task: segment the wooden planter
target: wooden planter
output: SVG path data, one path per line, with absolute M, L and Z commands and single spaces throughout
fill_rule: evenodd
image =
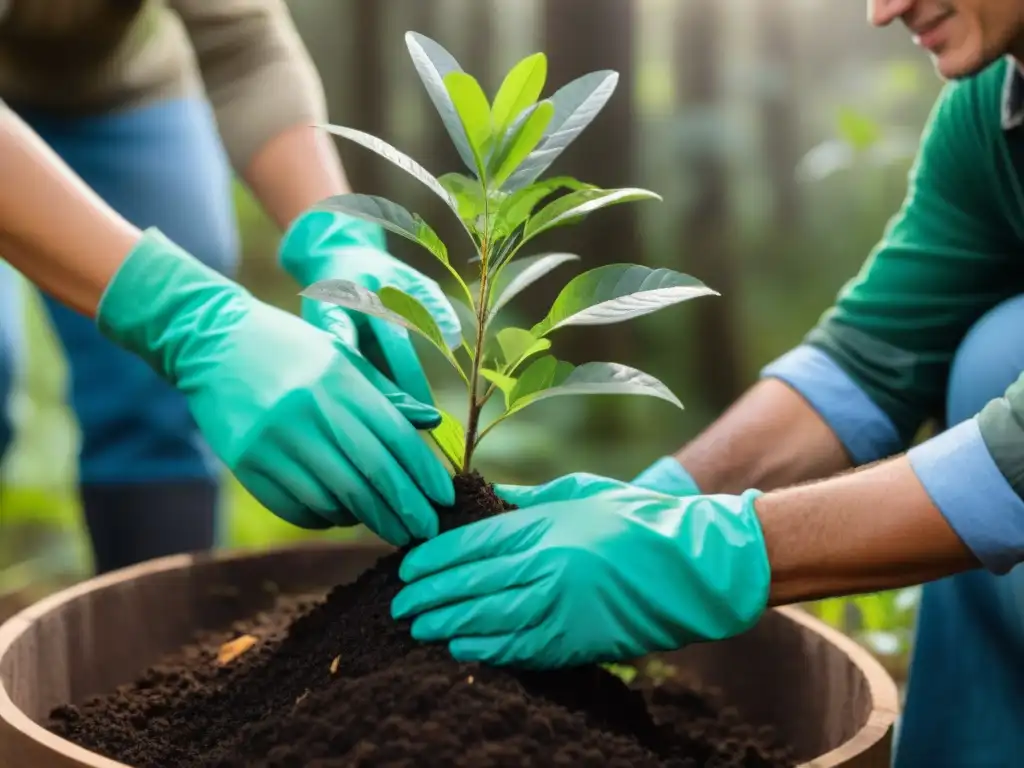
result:
M 332 543 L 293 546 L 268 552 L 166 557 L 78 584 L 27 608 L 0 626 L 0 765 L 15 768 L 126 768 L 49 733 L 38 724 L 57 705 L 79 701 L 129 682 L 161 656 L 189 642 L 197 628 L 219 628 L 271 605 L 274 592 L 317 589 L 353 579 L 389 549 L 379 544 Z M 696 646 L 666 657 L 666 661 L 691 671 L 703 682 L 717 686 L 749 722 L 776 726 L 809 768 L 889 768 L 893 726 L 897 711 L 897 687 L 881 665 L 856 643 L 798 609 L 771 610 L 750 633 L 727 641 Z

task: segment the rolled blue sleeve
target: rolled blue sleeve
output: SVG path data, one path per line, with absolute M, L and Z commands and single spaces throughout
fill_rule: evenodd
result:
M 986 568 L 996 574 L 1004 574 L 1024 559 L 1024 503 L 1001 471 L 987 445 L 977 418 L 972 418 L 912 448 L 907 455 L 912 467 L 932 500 L 955 532 Z
M 784 382 L 801 394 L 832 429 L 855 465 L 860 465 L 884 458 L 900 451 L 903 447 L 896 428 L 884 411 L 821 349 L 804 344 L 779 357 L 761 371 L 761 378 L 775 378 Z

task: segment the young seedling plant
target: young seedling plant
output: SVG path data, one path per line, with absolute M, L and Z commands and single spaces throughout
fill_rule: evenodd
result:
M 466 168 L 435 177 L 413 159 L 377 137 L 348 127 L 323 126 L 327 131 L 359 144 L 399 166 L 443 200 L 461 223 L 472 250 L 468 262 L 476 273 L 467 280 L 453 264 L 449 248 L 420 216 L 394 202 L 372 195 L 353 193 L 328 198 L 314 207 L 368 220 L 427 249 L 453 277 L 457 295 L 449 297 L 463 324 L 461 338 L 446 338 L 428 310 L 413 297 L 391 286 L 374 292 L 347 280 L 325 280 L 307 287 L 301 295 L 393 322 L 424 337 L 444 356 L 467 387 L 467 414 L 464 424 L 448 412 L 430 434 L 457 473 L 469 473 L 479 443 L 496 425 L 530 405 L 553 397 L 594 394 L 650 395 L 683 407 L 675 395 L 659 380 L 634 368 L 611 362 L 590 362 L 575 366 L 549 354 L 552 333 L 565 326 L 609 324 L 641 316 L 689 299 L 717 293 L 688 274 L 621 262 L 578 273 L 559 293 L 546 316 L 529 329 L 500 324 L 499 317 L 510 301 L 555 268 L 580 258 L 572 253 L 547 253 L 521 257 L 524 248 L 550 229 L 578 223 L 592 212 L 619 203 L 661 199 L 655 192 L 637 188 L 605 189 L 564 176 L 540 177 L 596 117 L 616 89 L 618 73 L 606 70 L 589 73 L 541 99 L 547 76 L 547 56 L 538 52 L 523 59 L 508 72 L 491 102 L 478 82 L 439 43 L 412 31 L 405 37 L 411 60 Z M 480 422 L 482 409 L 498 391 L 505 401 L 501 413 L 484 427 Z

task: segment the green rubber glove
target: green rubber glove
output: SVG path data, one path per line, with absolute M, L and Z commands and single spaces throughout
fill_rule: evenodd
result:
M 377 225 L 338 213 L 315 210 L 302 215 L 292 223 L 281 242 L 279 250 L 281 266 L 304 287 L 325 279 L 347 279 L 375 292 L 386 285 L 397 288 L 418 300 L 433 316 L 446 342 L 453 348 L 461 342 L 461 326 L 455 311 L 437 283 L 387 253 L 383 230 Z M 424 403 L 434 403 L 426 376 L 405 328 L 375 317 L 303 298 L 302 315 L 309 322 L 334 334 L 353 349 L 366 356 L 372 350 L 379 353 L 386 368 L 383 372 L 391 377 L 402 390 Z
M 680 497 L 697 495 L 701 493 L 695 481 L 674 456 L 663 456 L 647 468 L 631 481 L 632 485 Z
M 436 535 L 439 526 L 431 500 L 445 506 L 454 503 L 454 490 L 448 473 L 415 429 L 437 426 L 440 413 L 403 393 L 358 355 L 353 355 L 327 333 L 293 315 L 258 301 L 240 286 L 201 264 L 154 229 L 147 230 L 108 286 L 98 309 L 97 323 L 105 336 L 141 357 L 188 398 L 193 415 L 214 452 L 258 501 L 282 518 L 305 529 L 362 523 L 396 546 Z
M 406 584 L 391 604 L 394 618 L 412 619 L 412 635 L 423 642 L 447 642 L 455 659 L 539 669 L 622 660 L 740 634 L 752 626 L 766 609 L 771 574 L 760 526 L 752 503 L 761 494 L 753 489 L 740 496 L 695 496 L 679 498 L 589 474 L 572 474 L 540 487 L 498 486 L 498 494 L 521 509 L 445 533 L 416 547 L 403 560 L 399 575 Z

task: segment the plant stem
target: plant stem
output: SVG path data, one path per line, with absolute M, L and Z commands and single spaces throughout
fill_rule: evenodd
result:
M 477 396 L 479 380 L 479 372 L 483 358 L 482 348 L 484 343 L 485 323 L 487 312 L 487 281 L 486 256 L 487 246 L 486 240 L 481 247 L 482 264 L 479 295 L 477 303 L 477 322 L 475 347 L 472 355 L 469 388 L 469 409 L 465 440 L 466 449 L 462 470 L 468 474 L 471 470 L 471 462 L 476 444 L 480 413 L 484 403 Z

